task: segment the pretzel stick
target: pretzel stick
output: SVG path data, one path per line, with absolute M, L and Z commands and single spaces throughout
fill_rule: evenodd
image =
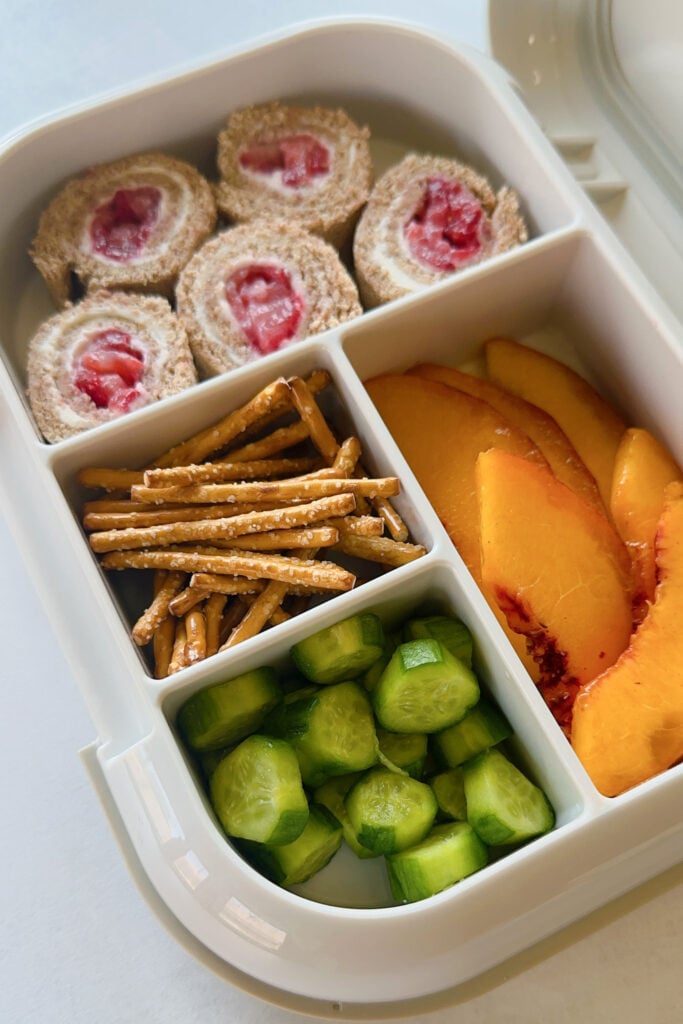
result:
M 232 480 L 261 479 L 279 475 L 292 476 L 311 471 L 316 466 L 316 460 L 312 458 L 283 458 L 270 460 L 264 459 L 236 462 L 220 461 L 174 467 L 149 469 L 144 471 L 143 480 L 135 480 L 130 483 L 143 483 L 149 487 L 174 485 L 181 486 L 210 482 L 222 482 Z
M 92 550 L 99 553 L 110 551 L 136 549 L 155 546 L 162 546 L 198 540 L 229 539 L 247 534 L 262 533 L 266 531 L 302 526 L 328 518 L 334 505 L 333 514 L 344 514 L 356 507 L 353 495 L 343 494 L 303 504 L 276 509 L 250 512 L 228 518 L 164 524 L 143 528 L 131 528 L 90 533 L 89 542 Z
M 360 536 L 381 536 L 384 529 L 384 521 L 378 516 L 349 515 L 342 517 L 334 517 L 327 521 L 327 525 L 331 526 L 338 530 L 341 536 L 345 536 L 350 534 Z
M 135 623 L 132 629 L 132 637 L 137 646 L 143 646 L 151 641 L 155 632 L 163 620 L 168 615 L 170 602 L 181 589 L 184 579 L 184 574 L 180 572 L 171 572 L 157 580 L 155 588 L 156 592 L 151 603 Z
M 102 489 L 107 491 L 128 490 L 134 484 L 143 482 L 143 472 L 136 470 L 88 467 L 80 470 L 77 477 L 80 484 L 86 487 L 94 489 Z
M 219 593 L 213 593 L 207 599 L 204 606 L 204 612 L 206 627 L 206 657 L 210 657 L 217 652 L 220 644 L 220 628 L 223 611 L 227 601 L 226 595 Z
M 248 605 L 243 597 L 234 597 L 228 604 L 225 611 L 220 625 L 219 646 L 219 650 L 233 629 L 240 621 L 246 612 Z
M 188 586 L 193 589 L 195 588 L 225 595 L 235 595 L 256 594 L 262 591 L 265 586 L 265 581 L 249 580 L 241 577 L 221 575 L 213 573 L 196 572 L 191 575 Z
M 185 615 L 186 642 L 185 659 L 189 665 L 206 658 L 206 624 L 203 610 L 194 608 Z
M 283 412 L 291 410 L 291 403 L 288 395 L 288 400 L 282 403 L 281 407 L 276 407 L 249 426 L 245 432 L 246 436 L 252 435 L 263 430 L 276 420 L 282 416 Z M 313 395 L 317 394 L 329 387 L 332 382 L 331 374 L 325 369 L 317 368 L 304 378 L 307 386 Z
M 242 641 L 260 633 L 275 611 L 279 608 L 287 593 L 288 588 L 287 583 L 275 581 L 269 583 L 255 601 L 251 603 L 244 616 L 239 623 L 235 625 L 228 637 L 219 649 L 224 650 L 234 646 Z
M 295 529 L 279 529 L 226 540 L 215 540 L 213 545 L 219 549 L 247 549 L 255 551 L 279 551 L 305 548 L 314 545 L 318 548 L 334 546 L 340 539 L 340 531 L 328 526 Z
M 348 555 L 392 566 L 399 566 L 423 556 L 427 550 L 421 545 L 399 542 L 387 537 L 367 537 L 348 535 L 340 538 L 334 549 Z
M 385 523 L 392 538 L 397 542 L 405 542 L 409 535 L 408 528 L 398 513 L 389 500 L 381 496 L 377 496 L 370 499 L 372 505 Z
M 302 421 L 306 423 L 311 440 L 315 446 L 328 463 L 333 463 L 338 449 L 338 443 L 324 417 L 309 388 L 301 377 L 292 377 L 286 381 L 290 393 L 292 404 L 301 417 Z
M 364 497 L 391 496 L 399 493 L 399 482 L 397 477 L 377 478 L 294 479 L 281 481 L 265 481 L 225 484 L 212 484 L 198 485 L 181 488 L 148 488 L 143 485 L 133 486 L 131 493 L 132 499 L 162 503 L 166 501 L 182 501 L 190 504 L 208 502 L 246 502 L 256 504 L 261 501 L 307 501 L 346 492 Z
M 175 634 L 171 657 L 168 667 L 167 674 L 172 675 L 179 671 L 187 665 L 186 658 L 186 645 L 187 637 L 185 621 L 184 618 L 176 621 Z
M 208 555 L 175 549 L 164 550 L 116 551 L 104 555 L 101 562 L 103 569 L 147 568 L 163 568 L 193 572 L 214 572 L 219 574 L 243 576 L 252 579 L 273 579 L 294 584 L 303 584 L 326 590 L 346 591 L 354 588 L 355 576 L 334 563 L 327 561 L 316 561 L 275 554 L 260 554 L 256 552 L 227 552 L 220 555 Z
M 235 504 L 198 505 L 178 507 L 149 505 L 135 505 L 128 503 L 133 507 L 146 508 L 147 511 L 136 511 L 88 512 L 83 519 L 84 528 L 89 531 L 122 529 L 132 527 L 138 528 L 173 523 L 225 518 L 253 511 L 252 506 Z M 270 504 L 274 508 L 281 507 L 276 503 L 265 503 L 260 506 L 260 510 L 265 510 L 265 505 Z
M 198 588 L 191 588 L 187 586 L 177 594 L 169 604 L 169 612 L 176 617 L 182 617 L 189 611 L 208 597 L 212 591 Z
M 295 446 L 308 438 L 308 431 L 305 423 L 298 421 L 290 425 L 279 428 L 262 438 L 251 442 L 237 449 L 231 449 L 225 458 L 231 462 L 246 461 L 269 457 Z
M 175 635 L 176 620 L 171 616 L 167 616 L 159 625 L 153 636 L 153 649 L 154 675 L 156 679 L 162 679 L 168 675 L 172 654 Z
M 164 467 L 203 462 L 208 456 L 225 447 L 236 437 L 244 432 L 252 425 L 276 409 L 283 410 L 287 408 L 289 393 L 284 379 L 279 378 L 268 385 L 248 402 L 215 423 L 173 447 L 155 460 L 154 467 Z

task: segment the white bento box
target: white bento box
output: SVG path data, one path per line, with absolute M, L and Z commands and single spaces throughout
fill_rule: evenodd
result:
M 629 419 L 656 432 L 683 462 L 683 370 L 675 317 L 604 224 L 499 67 L 480 56 L 410 27 L 370 20 L 316 23 L 195 70 L 68 115 L 9 142 L 0 156 L 1 229 L 3 241 L 0 292 L 2 454 L 0 468 L 3 507 L 47 605 L 98 733 L 87 758 L 115 826 L 153 889 L 161 916 L 209 966 L 224 965 L 231 981 L 276 1002 L 339 1016 L 340 1004 L 370 1004 L 369 1017 L 393 1003 L 449 991 L 683 858 L 682 765 L 612 800 L 599 795 L 519 662 L 368 397 L 362 382 L 372 375 L 428 360 L 457 365 L 473 359 L 485 338 L 505 334 L 549 351 L 584 373 Z M 27 339 L 53 307 L 26 253 L 41 210 L 59 182 L 91 163 L 157 147 L 187 158 L 212 175 L 216 134 L 232 108 L 276 98 L 343 105 L 359 122 L 369 124 L 377 173 L 410 149 L 455 155 L 519 193 L 531 234 L 524 246 L 328 332 L 119 420 L 52 446 L 41 440 L 25 398 Z M 393 907 L 377 862 L 356 863 L 347 849 L 307 886 L 294 893 L 276 887 L 245 863 L 221 834 L 176 738 L 172 720 L 181 700 L 200 687 L 262 664 L 276 664 L 298 639 L 360 609 L 404 609 L 433 598 L 460 615 L 475 635 L 477 671 L 513 725 L 520 757 L 549 796 L 558 817 L 553 831 L 425 902 Z M 236 407 L 277 376 L 308 373 L 314 367 L 328 368 L 374 472 L 399 475 L 403 487 L 396 506 L 428 554 L 167 679 L 155 681 L 131 641 L 126 609 L 96 565 L 79 524 L 78 470 L 88 465 L 137 465 Z

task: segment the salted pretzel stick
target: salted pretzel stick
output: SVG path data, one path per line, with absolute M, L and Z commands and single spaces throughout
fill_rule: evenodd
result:
M 407 541 L 409 534 L 408 528 L 402 519 L 386 496 L 376 496 L 370 499 L 370 503 L 375 510 L 385 523 L 390 534 L 394 540 L 402 542 Z M 364 466 L 359 463 L 356 469 L 356 473 L 361 476 L 367 476 L 367 472 Z
M 295 423 L 279 428 L 262 438 L 253 441 L 239 448 L 231 449 L 225 457 L 226 461 L 236 462 L 271 457 L 300 443 L 308 438 L 308 431 L 305 423 L 297 420 Z
M 261 431 L 282 416 L 284 412 L 291 410 L 291 403 L 289 398 L 281 407 L 277 407 L 249 426 L 244 433 L 248 436 Z M 331 374 L 326 369 L 316 368 L 304 379 L 311 393 L 315 395 L 329 387 L 332 382 Z
M 155 546 L 173 545 L 189 541 L 222 540 L 279 529 L 300 527 L 329 518 L 330 514 L 343 515 L 354 509 L 355 501 L 352 495 L 342 494 L 306 503 L 273 510 L 261 510 L 221 519 L 163 524 L 142 528 L 131 528 L 90 533 L 89 542 L 92 550 L 99 553 L 120 550 L 130 550 Z
M 315 468 L 317 461 L 313 458 L 297 458 L 262 459 L 238 462 L 218 461 L 174 467 L 149 469 L 144 471 L 143 479 L 134 481 L 151 487 L 172 485 L 185 486 L 202 483 L 254 479 L 263 479 L 275 476 L 293 476 L 309 472 Z
M 314 545 L 318 548 L 330 547 L 336 544 L 340 538 L 340 532 L 333 527 L 325 526 L 307 528 L 274 530 L 226 540 L 215 540 L 213 545 L 220 549 L 247 549 L 255 551 L 279 551 L 305 548 Z
M 179 671 L 187 665 L 186 656 L 186 647 L 187 635 L 185 621 L 184 619 L 176 620 L 175 633 L 171 657 L 168 667 L 167 674 L 172 675 Z
M 261 420 L 274 410 L 284 410 L 288 407 L 289 392 L 285 380 L 280 378 L 268 385 L 248 402 L 210 426 L 170 449 L 155 460 L 154 467 L 166 467 L 202 462 L 210 455 L 224 448 L 236 437 L 245 432 L 248 427 Z
M 220 644 L 220 629 L 222 616 L 227 600 L 227 595 L 219 593 L 212 593 L 205 602 L 204 607 L 204 614 L 206 626 L 206 657 L 210 657 L 217 652 Z
M 152 641 L 154 675 L 155 679 L 164 679 L 169 673 L 169 666 L 171 661 L 174 641 L 176 620 L 172 616 L 168 616 L 160 623 L 155 632 Z
M 244 597 L 238 596 L 228 602 L 221 621 L 219 639 L 219 650 L 233 629 L 241 620 L 248 609 L 248 605 Z
M 288 379 L 286 383 L 290 393 L 292 404 L 299 414 L 302 420 L 307 426 L 311 441 L 328 463 L 333 463 L 339 446 L 337 441 L 305 381 L 299 377 L 293 377 Z
M 399 542 L 387 537 L 367 537 L 347 535 L 342 537 L 333 549 L 348 555 L 392 566 L 399 566 L 423 556 L 427 551 L 422 545 Z
M 198 588 L 191 588 L 187 586 L 177 594 L 169 604 L 169 611 L 173 616 L 182 617 L 193 608 L 210 596 L 211 591 Z
M 338 530 L 341 536 L 349 535 L 360 536 L 382 536 L 384 528 L 384 522 L 379 516 L 361 515 L 350 515 L 342 517 L 334 517 L 327 521 L 327 525 L 331 526 Z
M 397 477 L 375 478 L 353 478 L 313 479 L 196 485 L 182 488 L 148 488 L 143 485 L 134 486 L 131 491 L 132 499 L 162 503 L 166 501 L 182 501 L 188 503 L 235 502 L 256 504 L 261 501 L 302 502 L 343 493 L 367 497 L 381 496 L 389 497 L 399 493 L 399 482 Z
M 252 602 L 242 619 L 234 627 L 225 641 L 219 649 L 224 650 L 234 646 L 242 641 L 260 633 L 266 624 L 280 606 L 289 589 L 286 582 L 273 581 L 268 584 L 256 600 Z
M 206 624 L 203 610 L 195 608 L 187 612 L 184 619 L 186 635 L 185 660 L 189 665 L 206 658 Z
M 191 589 L 205 590 L 214 593 L 220 593 L 227 596 L 234 595 L 256 594 L 262 591 L 266 585 L 264 581 L 247 579 L 242 577 L 221 575 L 212 573 L 195 572 L 191 575 L 188 585 Z
M 172 548 L 160 550 L 116 551 L 103 555 L 101 566 L 106 569 L 147 568 L 162 568 L 192 572 L 214 572 L 219 574 L 243 576 L 252 579 L 274 579 L 295 585 L 301 583 L 326 590 L 343 591 L 352 589 L 355 583 L 355 576 L 334 563 L 320 560 L 310 560 L 275 554 L 261 554 L 257 552 L 226 552 L 220 555 L 206 555 Z
M 143 471 L 137 470 L 89 467 L 78 471 L 78 482 L 85 487 L 96 489 L 102 489 L 106 491 L 128 490 L 134 484 L 143 482 Z
M 252 505 L 228 504 L 182 506 L 173 507 L 169 506 L 146 505 L 129 503 L 132 508 L 146 509 L 146 511 L 136 511 L 88 512 L 83 519 L 83 526 L 87 531 L 110 530 L 146 527 L 179 522 L 193 522 L 212 519 L 228 518 L 253 511 Z M 281 507 L 277 502 L 260 504 L 259 510 L 266 510 L 269 503 L 273 508 Z
M 135 623 L 132 629 L 132 637 L 137 646 L 143 646 L 151 641 L 156 630 L 163 620 L 168 615 L 170 603 L 182 587 L 185 575 L 181 572 L 169 572 L 160 578 L 155 588 L 156 592 L 151 603 Z

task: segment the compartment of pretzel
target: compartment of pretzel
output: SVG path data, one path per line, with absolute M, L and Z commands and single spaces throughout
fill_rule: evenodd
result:
M 307 377 L 278 378 L 222 419 L 158 456 L 153 463 L 139 470 L 87 467 L 78 474 L 80 483 L 101 493 L 83 504 L 82 521 L 91 548 L 105 571 L 140 570 L 152 576 L 151 599 L 132 627 L 133 642 L 148 650 L 155 678 L 163 678 L 237 644 L 305 610 L 312 602 L 353 588 L 366 577 L 347 566 L 366 565 L 374 573 L 404 564 L 425 554 L 425 547 L 410 540 L 408 528 L 390 500 L 400 492 L 398 477 L 369 477 L 363 465 L 361 444 L 355 435 L 337 437 L 320 406 L 319 395 L 333 386 L 329 372 L 318 368 Z

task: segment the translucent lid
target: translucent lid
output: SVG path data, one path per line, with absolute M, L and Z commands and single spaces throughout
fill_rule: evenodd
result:
M 489 27 L 491 55 L 511 73 L 527 104 L 594 204 L 678 320 L 683 322 L 683 249 L 683 5 L 677 0 L 556 0 L 526 0 L 512 5 L 508 0 L 489 0 Z

